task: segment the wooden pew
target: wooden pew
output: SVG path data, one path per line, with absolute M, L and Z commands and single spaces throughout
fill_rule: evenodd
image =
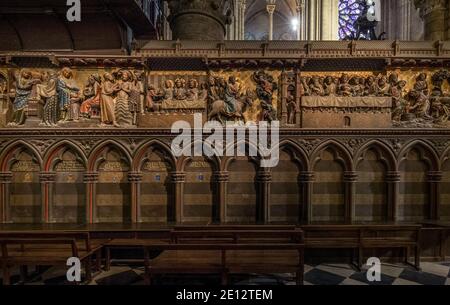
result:
M 305 233 L 305 247 L 311 249 L 348 249 L 352 250 L 352 256 L 350 260 L 353 265 L 354 261 L 354 256 L 357 252 L 357 258 L 356 267 L 361 270 L 364 249 L 374 248 L 385 249 L 399 248 L 404 250 L 405 262 L 409 264 L 408 260 L 409 254 L 409 249 L 414 249 L 414 267 L 420 270 L 420 235 L 421 225 L 388 223 L 382 224 L 325 224 L 306 225 L 301 226 Z
M 228 284 L 228 275 L 243 273 L 287 273 L 292 272 L 296 274 L 296 281 L 298 285 L 303 284 L 304 262 L 304 251 L 303 232 L 299 230 L 205 230 L 181 231 L 173 230 L 172 235 L 172 241 L 168 243 L 149 243 L 144 246 L 145 260 L 144 258 L 146 283 L 151 283 L 153 276 L 157 274 L 175 274 L 182 273 L 205 274 L 221 274 L 222 284 Z M 162 254 L 150 260 L 150 251 L 163 251 Z
M 0 233 L 0 243 L 2 251 L 1 256 L 1 262 L 3 273 L 3 284 L 10 285 L 10 269 L 16 267 L 20 267 L 22 280 L 26 281 L 27 274 L 26 270 L 27 266 L 51 266 L 62 265 L 66 266 L 67 259 L 71 257 L 78 257 L 84 266 L 86 274 L 87 281 L 92 280 L 92 257 L 96 255 L 96 267 L 100 270 L 101 254 L 101 250 L 104 242 L 98 241 L 92 243 L 88 232 L 38 232 L 34 231 L 30 232 L 0 232 Z

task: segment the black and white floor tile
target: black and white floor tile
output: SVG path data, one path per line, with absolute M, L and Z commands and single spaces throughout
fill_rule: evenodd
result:
M 305 265 L 305 285 L 450 285 L 450 262 L 436 263 L 423 262 L 421 272 L 417 271 L 411 267 L 399 264 L 383 264 L 381 269 L 382 273 L 381 282 L 368 282 L 366 274 L 367 270 L 357 271 L 352 266 L 345 264 L 331 264 Z M 94 279 L 89 285 L 144 285 L 142 266 L 117 265 L 112 267 L 110 271 L 105 271 L 95 274 Z M 234 285 L 296 285 L 292 274 L 271 274 L 257 275 L 247 275 L 233 276 L 230 281 Z M 219 285 L 219 278 L 212 276 L 176 275 L 157 277 L 154 283 L 164 285 L 195 285 L 214 284 Z M 40 273 L 35 272 L 31 273 L 26 285 L 62 285 L 67 284 L 65 280 L 65 270 L 58 268 L 50 268 Z M 18 275 L 14 274 L 12 278 L 13 283 L 20 284 Z

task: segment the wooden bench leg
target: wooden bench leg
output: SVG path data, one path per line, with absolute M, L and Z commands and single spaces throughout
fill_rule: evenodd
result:
M 2 268 L 3 270 L 3 285 L 11 285 L 10 272 L 9 268 L 5 263 Z
M 299 263 L 298 268 L 296 274 L 296 284 L 299 285 L 304 285 L 304 252 L 305 251 L 301 250 L 299 252 Z
M 419 271 L 421 270 L 420 263 L 420 245 L 416 245 L 415 250 L 415 268 Z
M 21 282 L 25 283 L 28 277 L 28 267 L 26 266 L 20 266 L 20 274 Z
M 363 249 L 364 248 L 360 247 L 358 249 L 358 257 L 357 266 L 359 271 L 363 270 L 362 269 L 363 253 Z
M 405 257 L 404 256 L 405 262 L 404 260 L 405 264 L 409 264 L 409 247 L 405 247 L 404 249 L 404 253 Z
M 111 258 L 110 249 L 109 247 L 105 247 L 105 271 L 109 271 L 111 266 Z
M 96 271 L 100 271 L 101 270 L 101 266 L 102 256 L 101 249 L 96 252 Z
M 145 285 L 151 285 L 151 277 L 149 253 L 147 249 L 144 249 L 144 281 Z
M 227 270 L 223 270 L 221 274 L 221 285 L 225 286 L 228 285 L 228 272 Z
M 86 260 L 85 262 L 85 266 L 86 282 L 89 283 L 92 281 L 92 259 L 90 255 Z

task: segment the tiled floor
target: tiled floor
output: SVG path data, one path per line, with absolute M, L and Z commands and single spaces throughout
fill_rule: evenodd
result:
M 424 262 L 422 265 L 422 271 L 418 272 L 411 267 L 402 265 L 387 264 L 383 264 L 381 270 L 382 271 L 381 282 L 372 283 L 368 282 L 365 271 L 359 272 L 355 270 L 350 266 L 345 264 L 322 264 L 314 266 L 308 264 L 305 268 L 305 285 L 410 285 L 450 285 L 450 263 L 428 263 Z M 104 271 L 96 275 L 90 285 L 143 285 L 143 268 L 130 266 L 113 266 L 109 272 Z M 295 285 L 292 274 L 272 274 L 270 275 L 245 275 L 232 277 L 231 282 L 235 285 Z M 177 276 L 167 276 L 156 278 L 156 284 L 170 285 L 174 284 L 185 285 L 219 284 L 218 278 L 213 276 L 196 276 L 181 275 Z M 31 280 L 26 284 L 37 285 L 58 285 L 65 284 L 65 269 L 51 268 L 40 274 L 31 274 Z M 16 274 L 12 279 L 16 283 L 20 280 Z

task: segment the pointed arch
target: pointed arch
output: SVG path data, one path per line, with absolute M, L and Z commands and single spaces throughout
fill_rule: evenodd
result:
M 210 162 L 213 166 L 213 170 L 217 172 L 220 171 L 221 163 L 221 158 L 217 155 L 218 151 L 215 152 L 217 153 L 210 157 L 203 155 L 198 157 L 203 157 Z M 180 158 L 179 157 L 179 162 L 178 167 L 179 171 L 184 172 L 186 167 L 192 160 L 192 159 L 196 157 L 197 156 L 186 155 L 186 157 Z M 202 144 L 203 146 L 203 141 L 196 141 L 192 142 L 188 149 L 192 149 L 196 144 Z
M 238 156 L 236 156 L 237 149 L 240 145 L 244 145 L 245 149 L 245 156 L 254 163 L 257 168 L 259 168 L 260 162 L 261 154 L 258 148 L 258 145 L 250 141 L 246 140 L 244 141 L 239 141 L 232 143 L 227 146 L 225 151 L 227 151 L 232 147 L 235 154 L 235 156 L 227 156 L 223 158 L 222 157 L 221 168 L 220 166 L 221 171 L 228 171 L 230 164 L 234 162 Z M 254 151 L 256 152 L 256 156 L 250 156 L 249 154 L 250 148 Z
M 421 157 L 423 161 L 427 163 L 430 171 L 439 171 L 440 167 L 438 154 L 431 144 L 425 141 L 421 140 L 413 140 L 405 145 L 401 150 L 398 155 L 399 155 L 399 159 L 398 166 L 400 166 L 402 162 L 406 159 L 407 155 L 411 150 L 415 149 L 419 152 Z
M 320 155 L 329 148 L 333 152 L 335 159 L 340 162 L 344 169 L 344 171 L 353 171 L 354 168 L 353 165 L 351 154 L 343 145 L 338 142 L 334 140 L 330 140 L 322 143 L 312 152 L 310 160 L 310 165 L 313 170 L 317 163 L 320 159 Z
M 354 160 L 354 165 L 357 170 L 358 165 L 364 158 L 365 153 L 371 149 L 375 151 L 380 161 L 384 163 L 388 171 L 396 171 L 397 167 L 397 161 L 394 153 L 389 146 L 382 142 L 377 140 L 371 140 L 363 145 L 363 146 L 359 148 L 355 155 Z
M 126 159 L 128 165 L 131 166 L 132 164 L 132 158 L 127 148 L 120 143 L 116 141 L 112 140 L 105 140 L 107 141 L 103 141 L 94 147 L 89 155 L 88 159 L 88 163 L 87 170 L 90 171 L 96 171 L 100 160 L 99 161 L 99 156 L 103 151 L 109 147 L 107 146 L 113 147 L 119 150 L 123 154 Z
M 153 139 L 142 144 L 136 149 L 136 153 L 134 155 L 132 167 L 133 171 L 140 171 L 142 165 L 145 160 L 145 154 L 148 153 L 149 149 L 153 150 L 156 149 L 160 150 L 163 153 L 165 153 L 165 160 L 168 161 L 171 166 L 173 171 L 176 171 L 177 160 L 173 154 L 169 146 L 163 142 L 157 139 Z
M 43 162 L 41 157 L 40 154 L 36 148 L 22 140 L 17 140 L 5 147 L 0 155 L 0 157 L 1 171 L 6 172 L 4 171 L 9 171 L 11 164 L 10 165 L 11 158 L 13 154 L 19 152 L 16 150 L 20 149 L 21 151 L 26 150 L 30 151 L 36 159 L 36 161 L 39 165 L 41 172 L 43 167 Z
M 76 152 L 85 168 L 87 168 L 88 160 L 83 150 L 70 140 L 63 140 L 56 143 L 49 148 L 44 156 L 44 160 L 43 164 L 44 164 L 43 171 L 49 171 L 55 166 L 55 162 L 57 162 L 56 155 L 62 151 L 60 150 L 64 150 L 63 153 L 69 150 Z
M 281 150 L 286 149 L 291 153 L 292 153 L 292 157 L 300 166 L 303 171 L 309 171 L 310 167 L 309 160 L 305 151 L 295 142 L 289 139 L 284 139 L 286 140 L 283 140 L 275 147 L 271 150 L 273 151 L 277 149 Z

